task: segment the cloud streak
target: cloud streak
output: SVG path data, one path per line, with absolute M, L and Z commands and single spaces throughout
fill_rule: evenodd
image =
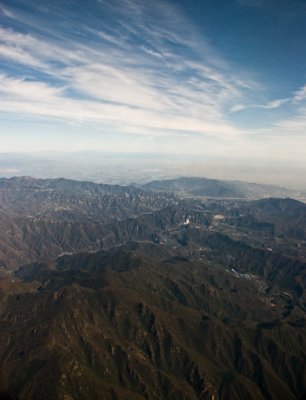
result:
M 306 85 L 305 85 L 294 92 L 291 97 L 282 99 L 276 99 L 264 104 L 237 104 L 232 106 L 231 109 L 232 112 L 237 112 L 242 111 L 248 109 L 254 108 L 270 110 L 276 109 L 286 104 L 292 104 L 296 105 L 305 100 L 306 100 Z M 298 115 L 301 111 L 300 108 L 299 110 L 298 108 Z M 304 109 L 305 108 L 302 108 L 302 113 Z
M 75 120 L 110 121 L 137 128 L 160 130 L 187 131 L 213 135 L 217 133 L 230 137 L 239 133 L 227 119 L 224 110 L 234 101 L 243 97 L 249 82 L 243 82 L 217 65 L 225 64 L 220 57 L 212 57 L 214 52 L 194 29 L 177 28 L 188 24 L 175 8 L 164 2 L 157 2 L 154 7 L 141 2 L 125 0 L 124 13 L 118 3 L 99 2 L 109 12 L 115 13 L 119 22 L 115 28 L 108 22 L 103 30 L 88 26 L 83 26 L 82 31 L 89 31 L 91 40 L 74 40 L 69 33 L 75 28 L 72 24 L 61 42 L 46 37 L 43 31 L 39 34 L 26 34 L 5 28 L 0 28 L 0 55 L 5 59 L 28 69 L 24 76 L 12 77 L 2 74 L 1 80 L 2 100 L 0 104 L 2 111 L 14 113 Z M 44 82 L 31 78 L 31 69 L 35 78 L 37 72 L 47 76 Z M 163 19 L 165 14 L 169 18 L 168 25 L 158 23 L 159 18 Z M 37 105 L 38 95 L 41 105 Z
M 148 2 L 133 0 L 112 1 L 98 0 L 94 9 L 88 9 L 75 0 L 71 2 L 82 16 L 82 24 L 71 11 L 62 13 L 58 2 L 47 4 L 28 1 L 28 7 L 17 11 L 10 6 L 1 7 L 0 12 L 7 20 L 15 22 L 0 27 L 0 56 L 10 68 L 0 67 L 0 112 L 17 117 L 23 116 L 33 119 L 56 120 L 85 125 L 89 123 L 98 130 L 155 137 L 175 137 L 186 141 L 193 136 L 219 140 L 222 148 L 230 141 L 237 143 L 237 148 L 254 149 L 253 143 L 256 137 L 284 136 L 288 130 L 298 135 L 306 126 L 306 112 L 302 105 L 306 97 L 306 85 L 300 88 L 290 97 L 260 101 L 253 100 L 264 96 L 267 89 L 245 70 L 235 67 L 219 53 L 178 8 L 172 3 L 159 0 Z M 282 109 L 287 105 L 294 107 L 296 114 L 271 123 L 266 129 L 258 130 L 241 128 L 232 118 L 248 109 L 260 109 L 272 113 Z M 261 1 L 241 1 L 240 5 L 258 6 Z M 44 25 L 40 16 L 47 13 Z

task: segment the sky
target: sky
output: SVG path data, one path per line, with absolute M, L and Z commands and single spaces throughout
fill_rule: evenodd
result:
M 127 153 L 153 153 L 241 159 L 247 164 L 249 160 L 268 161 L 306 166 L 306 0 L 58 0 L 0 0 L 0 152 L 92 151 Z

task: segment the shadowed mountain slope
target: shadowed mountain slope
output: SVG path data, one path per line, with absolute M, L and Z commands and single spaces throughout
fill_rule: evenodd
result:
M 124 246 L 98 253 L 62 257 L 53 265 L 36 264 L 24 267 L 16 273 L 28 286 L 26 291 L 5 298 L 0 317 L 1 371 L 2 392 L 19 399 L 115 399 L 298 399 L 305 391 L 305 337 L 305 323 L 303 311 L 296 307 L 286 319 L 282 313 L 288 301 L 279 297 L 276 304 L 271 303 L 270 295 L 259 291 L 260 280 L 240 278 L 222 267 L 192 260 L 185 254 L 155 245 L 131 243 Z

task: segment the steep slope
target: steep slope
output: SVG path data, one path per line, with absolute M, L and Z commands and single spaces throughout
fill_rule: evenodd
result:
M 270 199 L 264 199 L 250 204 L 250 209 L 253 215 L 260 221 L 265 221 L 274 225 L 275 229 L 275 234 L 279 236 L 284 236 L 302 240 L 306 240 L 306 204 L 300 202 L 289 198 L 283 199 L 272 198 Z
M 126 235 L 130 235 L 128 239 L 133 238 L 149 238 L 150 234 L 146 233 L 147 228 L 139 231 L 134 221 L 135 217 L 148 215 L 177 203 L 173 196 L 154 194 L 131 187 L 125 187 L 117 185 L 107 185 L 61 179 L 45 180 L 26 177 L 19 178 L 0 179 L 0 268 L 12 270 L 17 266 L 31 261 L 48 259 L 56 257 L 60 254 L 102 249 L 112 246 L 127 240 Z M 120 221 L 126 221 L 123 225 Z
M 76 221 L 83 222 L 93 221 L 101 223 L 104 223 L 113 219 L 124 219 L 136 216 L 142 213 L 150 212 L 164 207 L 173 201 L 173 196 L 160 196 L 129 186 L 109 185 L 63 179 L 35 179 L 28 177 L 18 177 L 8 179 L 0 178 L 0 209 L 10 214 L 34 217 L 44 217 L 59 218 L 72 222 Z
M 112 247 L 131 240 L 148 241 L 158 241 L 161 233 L 168 229 L 179 226 L 184 222 L 187 211 L 183 205 L 175 204 L 156 211 L 140 215 L 135 218 L 129 218 L 121 221 L 115 220 L 104 224 L 95 222 L 73 222 L 58 218 L 38 217 L 8 217 L 0 211 L 0 225 L 2 229 L 0 233 L 0 268 L 7 270 L 13 270 L 20 265 L 37 260 L 44 261 L 53 259 L 64 253 L 73 253 L 83 251 L 95 251 Z
M 119 399 L 205 399 L 209 400 L 272 399 L 301 399 L 306 390 L 306 239 L 305 204 L 289 199 L 266 199 L 257 201 L 178 199 L 173 195 L 128 187 L 103 185 L 63 180 L 34 180 L 30 178 L 14 178 L 0 181 L 0 399 L 26 400 L 31 399 Z M 226 195 L 220 182 L 213 189 L 221 196 Z M 176 193 L 188 197 L 180 185 Z M 195 178 L 194 191 L 201 184 Z M 230 182 L 227 190 L 234 190 Z
M 131 243 L 105 252 L 61 257 L 55 265 L 35 264 L 23 268 L 17 275 L 26 282 L 28 290 L 5 297 L 5 305 L 0 311 L 0 351 L 2 394 L 12 399 L 231 399 L 299 399 L 305 391 L 306 373 L 305 313 L 297 306 L 286 319 L 282 314 L 288 300 L 280 297 L 277 304 L 271 304 L 269 293 L 260 293 L 261 278 L 248 279 L 240 277 L 220 266 L 192 260 L 183 248 L 178 252 L 161 245 Z

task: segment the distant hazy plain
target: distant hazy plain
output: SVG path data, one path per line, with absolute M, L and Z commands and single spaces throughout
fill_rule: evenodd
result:
M 65 153 L 49 153 L 18 154 L 14 153 L 0 153 L 0 177 L 22 176 L 26 175 L 38 178 L 50 178 L 63 177 L 72 179 L 87 180 L 97 182 L 123 184 L 142 183 L 157 179 L 172 178 L 180 176 L 196 176 L 219 179 L 239 180 L 252 182 L 273 184 L 304 191 L 306 190 L 306 166 L 298 163 L 279 161 L 247 160 L 200 157 L 196 156 L 192 157 L 162 154 L 124 154 L 89 152 Z

